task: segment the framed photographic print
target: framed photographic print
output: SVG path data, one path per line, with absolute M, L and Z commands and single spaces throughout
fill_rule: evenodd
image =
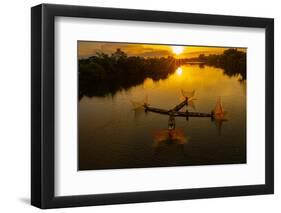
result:
M 32 70 L 32 109 L 31 204 L 40 208 L 52 208 L 129 203 L 268 194 L 274 192 L 274 20 L 269 18 L 261 18 L 153 11 L 42 4 L 31 8 Z

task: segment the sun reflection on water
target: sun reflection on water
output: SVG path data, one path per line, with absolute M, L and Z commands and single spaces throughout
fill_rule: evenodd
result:
M 176 71 L 177 75 L 181 76 L 183 71 L 181 67 L 178 67 Z

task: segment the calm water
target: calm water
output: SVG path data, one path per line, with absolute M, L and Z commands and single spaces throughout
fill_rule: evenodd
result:
M 240 76 L 232 77 L 224 75 L 222 69 L 207 66 L 201 67 L 197 65 L 184 65 L 167 79 L 156 82 L 147 78 L 143 84 L 118 92 L 113 96 L 88 98 L 84 96 L 79 102 L 79 170 L 130 168 L 172 166 L 241 163 L 246 163 L 246 82 L 238 80 Z M 168 116 L 149 112 L 145 113 L 142 109 L 133 110 L 130 100 L 139 101 L 144 100 L 146 95 L 148 96 L 148 103 L 152 106 L 166 109 L 170 109 L 180 102 L 180 89 L 187 91 L 196 90 L 195 97 L 199 100 L 195 101 L 196 109 L 188 107 L 188 111 L 209 112 L 215 107 L 217 96 L 221 96 L 222 104 L 227 113 L 227 121 L 220 123 L 213 121 L 209 118 L 190 118 L 176 117 L 176 130 L 177 140 L 165 140 L 168 126 Z

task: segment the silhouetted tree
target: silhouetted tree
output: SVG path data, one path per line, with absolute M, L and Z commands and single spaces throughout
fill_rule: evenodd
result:
M 198 61 L 203 62 L 208 65 L 209 65 L 224 69 L 224 73 L 230 76 L 233 76 L 239 74 L 241 75 L 243 80 L 247 79 L 246 78 L 246 53 L 238 50 L 235 48 L 231 48 L 224 51 L 223 54 L 219 55 L 212 54 L 207 56 L 200 54 L 198 58 Z
M 120 48 L 110 55 L 103 53 L 99 53 L 86 59 L 79 59 L 79 98 L 81 98 L 85 95 L 89 97 L 96 96 L 104 96 L 109 94 L 113 95 L 117 92 L 123 89 L 127 89 L 131 87 L 142 83 L 147 78 L 151 78 L 155 81 L 167 78 L 170 73 L 173 73 L 176 68 L 176 61 L 173 57 L 163 58 L 165 57 L 157 58 L 146 58 L 133 56 L 129 57 Z

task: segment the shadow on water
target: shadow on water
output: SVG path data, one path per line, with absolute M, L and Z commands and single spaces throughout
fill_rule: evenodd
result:
M 153 142 L 154 152 L 154 157 L 158 157 L 165 149 L 171 150 L 171 147 L 175 147 L 176 149 L 177 150 L 185 156 L 185 144 L 188 143 L 188 139 L 185 134 L 184 129 L 180 128 L 176 128 L 174 129 L 170 129 L 154 130 L 153 133 L 153 138 L 154 144 Z
M 175 146 L 179 147 L 181 152 L 185 155 L 184 148 L 184 143 L 185 145 L 188 141 L 183 128 L 176 128 L 176 121 L 174 116 L 173 115 L 169 115 L 168 125 L 167 129 L 158 130 L 154 130 L 153 133 L 153 142 L 154 140 L 153 146 L 155 151 L 155 155 L 156 155 L 160 154 L 162 149 L 166 147 L 168 147 L 169 150 L 171 146 Z

